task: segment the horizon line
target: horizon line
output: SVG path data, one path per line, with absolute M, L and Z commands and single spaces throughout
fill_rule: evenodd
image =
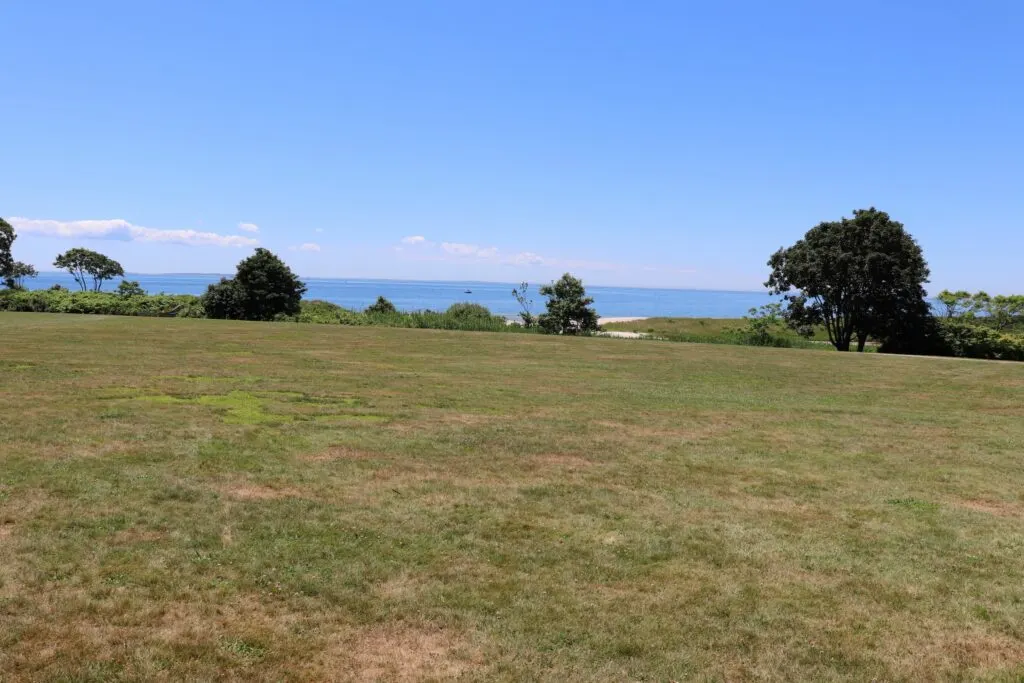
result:
M 319 280 L 418 283 L 516 285 L 521 283 L 509 281 L 481 280 L 429 279 L 415 279 L 372 277 L 348 277 L 303 275 L 299 274 L 299 279 Z M 594 288 L 636 289 L 649 290 L 692 291 L 733 293 L 756 294 L 769 294 L 764 290 L 731 289 L 695 287 L 628 285 L 595 284 L 586 286 Z M 154 277 L 181 277 L 185 276 L 218 278 L 223 277 L 233 277 L 232 273 L 176 272 L 163 272 L 157 273 L 133 271 L 126 271 L 124 277 L 135 275 Z M 66 271 L 40 270 L 39 275 L 55 274 L 71 277 Z M 547 285 L 547 280 L 528 284 Z

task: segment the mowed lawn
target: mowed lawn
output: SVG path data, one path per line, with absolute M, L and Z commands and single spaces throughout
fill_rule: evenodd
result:
M 551 680 L 1017 680 L 1024 675 L 1024 364 L 606 339 L 192 320 L 1 314 L 0 332 L 0 680 Z

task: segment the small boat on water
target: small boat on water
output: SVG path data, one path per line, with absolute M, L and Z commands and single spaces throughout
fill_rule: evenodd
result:
M 467 290 L 464 291 L 465 294 L 472 294 L 472 290 L 467 289 Z

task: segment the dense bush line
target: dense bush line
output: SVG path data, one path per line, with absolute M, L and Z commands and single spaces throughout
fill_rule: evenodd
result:
M 143 295 L 121 296 L 117 294 L 104 292 L 57 290 L 26 290 L 6 289 L 0 291 L 0 310 L 9 311 L 138 316 L 157 317 L 182 317 L 197 318 L 206 317 L 200 298 L 192 295 Z
M 943 320 L 938 323 L 938 348 L 933 350 L 937 355 L 982 359 L 1024 361 L 1024 336 L 1000 332 L 990 327 L 953 320 Z
M 122 296 L 114 293 L 60 290 L 6 290 L 0 290 L 0 310 L 5 311 L 194 318 L 207 317 L 200 297 L 189 295 L 140 295 Z M 323 324 L 370 325 L 393 327 L 478 331 L 523 331 L 521 326 L 509 325 L 504 317 L 492 315 L 488 309 L 477 304 L 455 304 L 444 312 L 429 311 L 405 313 L 394 310 L 387 312 L 363 312 L 353 311 L 325 301 L 301 301 L 299 313 L 293 316 L 279 315 L 273 319 L 279 321 Z
M 381 305 L 380 300 L 363 312 L 353 311 L 322 300 L 302 301 L 301 312 L 296 316 L 281 319 L 307 323 L 379 326 L 391 327 L 501 332 L 524 331 L 523 326 L 509 325 L 504 317 L 493 315 L 486 307 L 471 303 L 455 303 L 445 312 L 424 311 L 420 312 L 399 312 L 392 307 Z

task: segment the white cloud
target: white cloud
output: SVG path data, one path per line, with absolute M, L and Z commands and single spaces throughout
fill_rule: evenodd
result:
M 296 246 L 289 247 L 293 251 L 316 252 L 320 252 L 322 248 L 318 244 L 309 242 Z
M 242 222 L 237 225 L 238 229 L 245 232 L 258 233 L 260 230 L 259 226 L 253 223 Z
M 521 252 L 514 255 L 507 260 L 509 264 L 526 266 L 533 265 L 540 265 L 553 264 L 553 261 L 533 252 Z
M 317 233 L 323 233 L 325 229 L 321 228 L 316 228 L 314 231 Z
M 228 235 L 184 229 L 167 230 L 138 226 L 122 219 L 63 221 L 14 217 L 8 220 L 19 233 L 61 238 L 84 239 L 105 239 L 138 242 L 170 243 L 197 246 L 211 246 L 232 247 L 253 246 L 259 244 L 258 239 L 235 235 Z
M 452 255 L 462 257 L 474 257 L 482 259 L 490 259 L 496 256 L 498 252 L 497 247 L 481 247 L 477 245 L 461 243 L 445 242 L 441 244 L 441 249 L 445 252 Z
M 393 248 L 396 253 L 404 253 L 406 247 L 411 246 L 416 249 L 406 252 L 418 259 L 435 260 L 452 260 L 494 263 L 518 266 L 553 265 L 557 263 L 554 259 L 547 258 L 533 252 L 526 251 L 507 256 L 494 246 L 482 246 L 468 243 L 448 242 L 434 243 L 419 235 L 403 237 Z

